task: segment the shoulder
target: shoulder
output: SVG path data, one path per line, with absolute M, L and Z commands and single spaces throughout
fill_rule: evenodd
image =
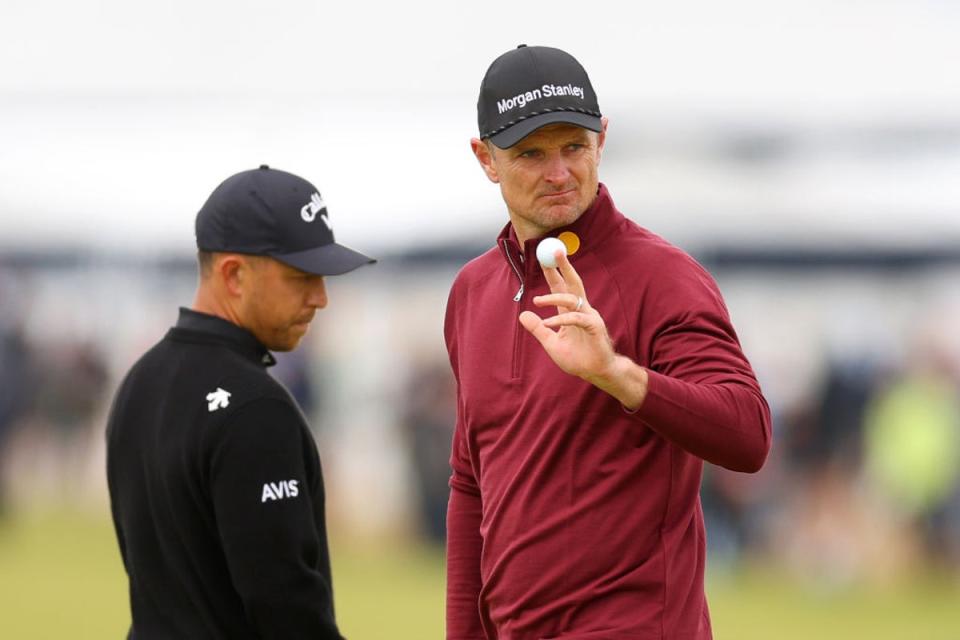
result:
M 171 338 L 169 334 L 133 366 L 127 378 L 133 382 L 124 384 L 139 394 L 160 395 L 158 401 L 166 405 L 172 404 L 183 405 L 176 410 L 183 411 L 202 425 L 218 423 L 237 413 L 250 403 L 269 400 L 296 408 L 295 403 L 285 388 L 259 363 L 227 346 L 214 342 L 182 342 Z
M 158 374 L 171 363 L 171 346 L 167 336 L 165 336 L 137 359 L 130 367 L 120 381 L 116 389 L 115 404 L 123 401 L 123 399 L 131 394 L 135 395 L 142 391 L 149 391 L 156 388 L 155 382 Z
M 217 411 L 218 415 L 201 428 L 201 443 L 213 460 L 246 451 L 254 457 L 293 454 L 300 455 L 315 450 L 307 421 L 300 410 L 287 393 L 273 394 L 261 393 L 246 395 L 245 389 L 226 382 L 219 390 L 230 394 L 226 398 L 228 405 Z M 216 401 L 216 391 L 210 396 Z
M 457 311 L 458 307 L 464 306 L 464 302 L 470 298 L 470 292 L 477 287 L 489 283 L 492 275 L 500 269 L 505 268 L 505 262 L 502 257 L 499 247 L 494 246 L 462 267 L 455 277 L 448 296 L 446 318 L 448 324 Z
M 494 246 L 479 256 L 471 260 L 462 267 L 455 277 L 453 285 L 453 290 L 468 288 L 478 283 L 484 282 L 489 275 L 494 271 L 504 266 L 499 247 Z
M 494 246 L 462 267 L 456 276 L 449 292 L 444 319 L 444 337 L 448 352 L 453 359 L 456 351 L 457 336 L 461 320 L 468 311 L 472 294 L 477 292 L 478 288 L 493 281 L 494 274 L 507 266 L 498 246 Z
M 627 218 L 624 222 L 623 233 L 616 235 L 611 242 L 612 246 L 603 261 L 609 270 L 630 281 L 646 283 L 651 289 L 667 291 L 678 288 L 682 291 L 695 290 L 718 290 L 714 278 L 705 267 L 687 252 L 657 234 L 642 227 Z
M 211 387 L 211 395 L 229 396 L 229 406 L 231 411 L 225 415 L 233 414 L 245 409 L 256 409 L 263 406 L 283 406 L 298 412 L 295 402 L 284 387 L 264 369 L 238 356 L 232 366 L 214 372 L 205 387 Z

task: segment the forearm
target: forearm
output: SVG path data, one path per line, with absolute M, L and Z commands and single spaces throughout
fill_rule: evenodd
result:
M 687 451 L 709 462 L 737 471 L 756 472 L 762 465 L 770 448 L 771 422 L 768 406 L 758 391 L 750 386 L 732 380 L 714 383 L 693 383 L 649 371 L 623 355 L 616 355 L 609 368 L 589 381 L 618 400 L 628 412 L 634 413 L 649 427 Z
M 607 367 L 592 375 L 584 376 L 587 381 L 615 398 L 629 411 L 635 411 L 641 406 L 647 394 L 648 380 L 648 375 L 646 370 L 625 356 L 618 354 L 613 354 Z

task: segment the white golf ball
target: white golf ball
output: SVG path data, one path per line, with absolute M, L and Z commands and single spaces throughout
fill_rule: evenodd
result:
M 566 255 L 566 246 L 562 241 L 554 237 L 546 237 L 538 245 L 536 251 L 537 258 L 542 266 L 550 268 L 557 268 L 555 256 L 556 250 L 562 250 Z

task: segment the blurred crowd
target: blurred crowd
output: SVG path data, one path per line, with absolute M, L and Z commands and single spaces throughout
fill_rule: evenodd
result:
M 832 360 L 824 363 L 819 383 L 803 401 L 790 406 L 771 406 L 775 416 L 775 442 L 768 464 L 755 478 L 707 466 L 702 495 L 713 562 L 732 563 L 744 558 L 780 558 L 798 572 L 825 584 L 841 584 L 865 577 L 881 580 L 900 576 L 913 569 L 926 568 L 960 571 L 960 368 L 934 348 L 914 352 L 909 360 L 898 365 L 867 360 Z
M 34 487 L 42 485 L 61 502 L 71 503 L 77 496 L 78 479 L 88 476 L 96 421 L 101 414 L 110 380 L 107 362 L 101 349 L 91 342 L 69 338 L 34 341 L 28 335 L 18 314 L 4 313 L 0 323 L 0 457 L 0 519 L 6 515 L 12 500 L 11 485 Z M 12 472 L 2 463 L 9 462 L 12 448 L 19 452 L 23 475 L 30 474 L 29 482 L 13 483 Z
M 784 343 L 750 350 L 761 322 L 744 322 L 741 336 L 767 393 L 775 423 L 775 443 L 765 468 L 757 475 L 738 474 L 706 464 L 702 493 L 712 571 L 734 570 L 751 562 L 777 562 L 821 584 L 840 585 L 860 579 L 893 579 L 920 568 L 960 573 L 960 354 L 952 328 L 960 321 L 960 314 L 915 326 L 894 344 L 878 343 L 873 350 L 825 349 L 806 376 L 800 392 L 782 393 L 784 379 L 795 373 L 770 363 Z M 397 531 L 414 531 L 424 540 L 441 545 L 444 539 L 449 447 L 455 416 L 455 389 L 439 336 L 447 273 L 425 285 L 423 302 L 405 307 L 412 316 L 384 325 L 380 295 L 362 292 L 377 276 L 355 282 L 358 293 L 342 288 L 328 312 L 351 317 L 358 339 L 349 335 L 342 316 L 323 321 L 344 331 L 317 330 L 313 345 L 280 357 L 272 372 L 287 385 L 316 426 L 333 493 L 353 483 L 336 478 L 364 478 L 371 484 L 370 495 L 384 499 L 383 514 L 396 495 L 404 496 Z M 92 488 L 102 496 L 103 419 L 119 373 L 160 335 L 176 308 L 166 300 L 153 302 L 165 312 L 151 323 L 139 322 L 135 338 L 117 342 L 120 322 L 103 333 L 37 329 L 38 307 L 16 299 L 17 287 L 0 286 L 0 517 L 25 501 L 15 493 L 43 494 L 62 503 L 74 503 Z M 361 492 L 330 497 L 333 510 L 372 509 Z M 378 285 L 407 300 L 417 295 L 411 281 L 391 281 Z M 414 341 L 404 346 L 395 336 L 429 332 L 429 349 Z M 342 433 L 373 433 L 351 449 Z M 181 276 L 176 295 L 182 301 L 194 275 Z M 356 384 L 393 387 L 386 391 L 350 391 Z M 940 313 L 932 308 L 916 312 L 922 317 Z M 0 285 L 17 280 L 0 272 Z M 381 327 L 382 337 L 370 336 L 370 327 Z M 400 460 L 395 474 L 385 460 Z M 349 464 L 363 473 L 350 476 Z

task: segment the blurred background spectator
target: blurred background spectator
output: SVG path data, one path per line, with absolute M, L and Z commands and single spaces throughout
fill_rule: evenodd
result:
M 412 367 L 404 396 L 404 417 L 401 425 L 406 435 L 410 460 L 413 470 L 413 488 L 420 521 L 419 531 L 433 543 L 443 543 L 446 536 L 447 484 L 450 474 L 449 459 L 454 423 L 456 419 L 456 392 L 454 380 L 446 362 L 435 360 Z
M 14 287 L 12 276 L 0 269 L 0 522 L 6 517 L 8 509 L 8 482 L 6 466 L 10 456 L 10 443 L 19 424 L 32 405 L 34 392 L 34 359 L 26 340 L 22 325 L 24 311 Z

